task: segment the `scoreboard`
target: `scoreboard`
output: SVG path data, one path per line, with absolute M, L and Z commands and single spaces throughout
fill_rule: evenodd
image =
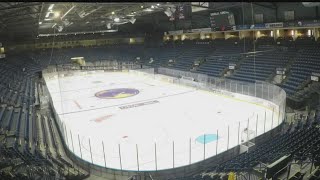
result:
M 232 28 L 235 24 L 234 17 L 233 13 L 226 11 L 222 11 L 220 12 L 210 13 L 210 19 L 212 31 L 223 31 L 232 30 Z

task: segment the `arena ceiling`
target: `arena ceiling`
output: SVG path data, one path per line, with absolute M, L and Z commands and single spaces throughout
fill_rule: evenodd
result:
M 0 2 L 0 35 L 1 39 L 7 39 L 13 41 L 19 41 L 27 38 L 32 39 L 36 38 L 42 34 L 75 32 L 88 31 L 116 31 L 121 25 L 136 24 L 140 24 L 142 29 L 146 27 L 146 23 L 153 24 L 158 23 L 158 25 L 169 21 L 164 12 L 171 8 L 182 4 L 182 2 L 147 2 L 115 3 L 80 3 L 76 2 L 72 3 L 58 2 Z M 203 6 L 204 9 L 212 11 L 231 8 L 241 7 L 241 2 L 236 2 L 222 3 L 210 2 L 208 6 Z M 272 8 L 276 7 L 275 3 L 266 3 L 260 2 L 261 6 Z M 192 7 L 202 7 L 201 3 L 197 4 L 193 4 Z M 191 6 L 190 2 L 183 2 Z M 144 23 L 136 23 L 136 20 L 142 22 Z M 157 16 L 156 20 L 153 16 Z

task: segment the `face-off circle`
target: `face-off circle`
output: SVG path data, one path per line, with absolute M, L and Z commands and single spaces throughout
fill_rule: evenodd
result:
M 95 96 L 99 98 L 106 99 L 115 99 L 126 98 L 134 96 L 138 94 L 139 94 L 139 90 L 131 88 L 116 88 L 118 89 L 114 89 L 104 90 L 96 93 Z

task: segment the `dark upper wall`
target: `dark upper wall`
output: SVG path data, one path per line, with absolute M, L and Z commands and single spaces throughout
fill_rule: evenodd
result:
M 284 11 L 293 10 L 295 13 L 295 20 L 311 19 L 315 19 L 317 18 L 316 14 L 317 9 L 314 7 L 307 7 L 303 6 L 301 2 L 297 2 L 287 3 L 283 2 L 285 3 L 278 3 L 279 5 L 278 12 L 277 10 L 279 20 L 282 21 L 284 21 Z
M 244 7 L 234 8 L 230 10 L 234 13 L 235 21 L 235 22 L 237 25 L 248 24 L 252 24 L 252 13 L 254 18 L 255 13 L 256 14 L 263 14 L 263 17 L 264 23 L 274 22 L 278 21 L 276 19 L 276 9 L 273 9 L 260 6 L 256 5 L 246 4 L 242 6 Z
M 259 14 L 263 14 L 264 23 L 283 22 L 284 20 L 284 12 L 290 10 L 294 11 L 295 20 L 319 19 L 320 12 L 320 8 L 312 7 L 307 7 L 303 6 L 301 2 L 288 2 L 274 3 L 277 5 L 273 7 L 271 3 L 257 2 L 257 4 L 253 3 L 252 8 L 250 3 L 243 3 L 243 7 L 241 6 L 233 7 L 228 10 L 232 12 L 234 13 L 235 21 L 236 25 L 247 24 L 252 24 L 252 15 Z M 199 28 L 203 28 L 210 27 L 210 12 L 218 12 L 213 10 L 207 10 L 209 11 L 204 11 L 192 13 L 191 20 L 185 20 L 183 21 L 179 20 L 175 22 L 170 22 L 168 17 L 162 12 L 154 14 L 152 22 L 154 27 L 152 29 L 160 31 L 166 31 L 184 29 Z M 147 28 L 146 24 L 143 24 L 144 28 Z M 225 9 L 220 9 L 219 11 L 227 10 Z M 138 26 L 135 30 L 139 31 Z M 253 7 L 253 12 L 251 11 Z M 147 19 L 151 17 L 146 17 Z
M 210 12 L 218 12 L 213 10 L 208 10 L 206 11 L 197 12 L 191 14 L 191 19 L 187 20 L 179 20 L 175 22 L 171 22 L 167 16 L 162 12 L 155 13 L 150 15 L 137 18 L 135 24 L 128 23 L 119 27 L 119 35 L 125 34 L 132 37 L 140 34 L 161 33 L 168 31 L 185 29 L 204 28 L 210 27 Z M 268 8 L 267 6 L 270 6 L 271 2 L 254 2 L 261 5 L 255 5 L 253 2 L 253 14 L 263 14 L 264 19 L 264 23 L 279 22 L 284 21 L 284 11 L 291 10 L 295 10 L 295 20 L 315 19 L 319 19 L 320 11 L 320 7 L 304 7 L 301 2 L 280 2 L 276 3 L 277 8 L 273 7 Z M 242 12 L 242 6 L 233 7 L 228 9 L 219 9 L 219 11 L 228 10 L 234 13 L 235 23 L 239 25 L 244 24 L 252 24 L 252 17 L 251 4 L 244 3 Z M 12 33 L 11 43 L 17 43 L 24 38 L 14 36 Z M 7 37 L 3 37 L 2 42 L 4 42 Z M 29 41 L 34 41 L 30 36 Z M 244 15 L 244 23 L 243 20 L 243 13 Z
M 273 7 L 268 8 L 263 6 L 255 5 L 251 6 L 253 7 L 253 15 L 256 14 L 263 14 L 264 22 L 265 23 L 277 22 L 281 22 L 285 21 L 284 16 L 284 12 L 293 10 L 294 14 L 295 20 L 309 20 L 318 19 L 319 17 L 320 12 L 320 8 L 312 7 L 307 7 L 303 6 L 301 2 L 281 2 L 277 3 L 277 8 L 271 8 Z M 248 4 L 243 6 L 244 12 L 244 24 L 251 24 L 252 20 L 252 9 L 250 4 Z M 230 10 L 234 13 L 235 17 L 236 24 L 241 24 L 243 23 L 242 16 L 242 8 L 240 7 L 238 8 L 234 8 Z M 260 1 L 259 4 L 263 4 Z M 318 15 L 317 13 L 318 10 Z

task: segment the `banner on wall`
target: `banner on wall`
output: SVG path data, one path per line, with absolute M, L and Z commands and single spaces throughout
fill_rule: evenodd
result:
M 182 31 L 184 32 L 182 33 L 192 33 L 192 29 L 186 29 Z
M 250 26 L 248 25 L 237 25 L 236 28 L 238 30 L 243 30 L 250 29 Z
M 253 24 L 255 25 L 252 25 L 251 24 L 250 29 L 266 29 L 266 25 L 264 24 Z
M 298 25 L 299 27 L 298 22 L 294 21 L 296 22 L 284 22 L 284 27 L 298 27 Z
M 183 34 L 183 30 L 178 30 L 176 31 L 168 31 L 168 34 L 171 35 L 178 35 Z
M 282 28 L 283 26 L 283 22 L 279 22 L 275 23 L 266 23 L 265 26 L 267 28 L 272 28 L 270 29 L 277 28 Z
M 311 20 L 307 21 L 298 21 L 297 24 L 298 26 L 305 27 L 311 27 L 320 26 L 320 20 Z
M 211 32 L 211 28 L 200 28 L 198 29 L 192 29 L 191 32 L 196 33 L 207 32 Z

